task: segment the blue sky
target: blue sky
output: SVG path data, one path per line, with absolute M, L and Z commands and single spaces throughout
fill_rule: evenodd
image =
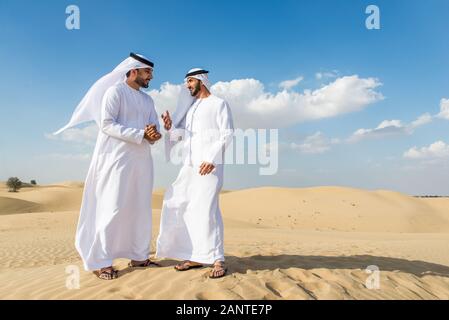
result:
M 155 62 L 155 77 L 149 88 L 160 92 L 162 83 L 180 84 L 185 71 L 196 66 L 209 68 L 212 82 L 230 82 L 237 79 L 254 79 L 264 86 L 264 94 L 276 96 L 283 90 L 278 86 L 282 81 L 303 78 L 296 86 L 288 89 L 290 96 L 316 90 L 356 75 L 355 85 L 364 79 L 375 79 L 380 85 L 370 88 L 384 97 L 348 110 L 317 119 L 299 118 L 285 127 L 282 122 L 295 107 L 293 99 L 288 107 L 269 105 L 287 114 L 273 122 L 272 128 L 280 128 L 279 173 L 272 176 L 259 176 L 255 165 L 229 166 L 225 182 L 226 188 L 240 188 L 267 185 L 299 187 L 326 185 L 340 185 L 373 189 L 391 189 L 412 194 L 449 194 L 448 177 L 449 121 L 442 112 L 445 99 L 449 99 L 449 41 L 447 37 L 449 2 L 444 0 L 413 1 L 189 1 L 15 1 L 1 0 L 0 5 L 0 66 L 5 76 L 0 79 L 1 96 L 0 103 L 0 180 L 5 180 L 10 176 L 47 183 L 69 180 L 84 180 L 93 143 L 50 139 L 47 135 L 65 124 L 76 105 L 93 82 L 112 69 L 132 51 L 144 54 Z M 156 160 L 156 187 L 165 187 L 176 176 L 177 168 Z M 368 30 L 365 26 L 365 8 L 372 3 L 380 8 L 381 30 Z M 72 4 L 79 6 L 81 29 L 66 30 L 66 7 Z M 390 134 L 378 135 L 369 132 L 356 142 L 346 142 L 359 129 L 369 130 L 378 127 L 385 120 L 384 126 L 392 129 Z M 432 119 L 410 130 L 409 125 L 426 112 Z M 236 103 L 231 106 L 236 117 L 246 106 Z M 270 122 L 270 113 L 259 112 L 252 117 L 266 117 L 264 122 Z M 349 83 L 345 89 L 349 98 L 354 89 Z M 325 98 L 333 101 L 335 94 Z M 346 109 L 343 101 L 339 108 Z

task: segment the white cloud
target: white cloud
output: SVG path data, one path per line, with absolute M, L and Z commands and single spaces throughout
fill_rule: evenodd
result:
M 418 127 L 429 123 L 432 121 L 432 116 L 428 113 L 424 113 L 426 114 L 421 115 L 418 119 L 412 122 L 409 127 L 412 129 L 414 129 Z
M 92 155 L 90 153 L 72 154 L 67 154 L 51 153 L 53 154 L 49 154 L 40 156 L 40 158 L 45 159 L 59 160 L 70 161 L 88 161 L 90 160 Z
M 297 144 L 293 142 L 289 145 L 291 149 L 300 151 L 301 153 L 310 154 L 319 154 L 324 153 L 330 150 L 331 146 L 340 142 L 338 139 L 328 139 L 325 135 L 320 132 L 316 132 L 316 133 L 312 135 L 305 138 L 301 144 Z
M 446 119 L 449 120 L 449 99 L 442 98 L 440 102 L 440 112 L 437 116 L 440 118 Z
M 377 127 L 373 129 L 366 129 L 362 128 L 355 131 L 349 139 L 348 138 L 349 142 L 356 142 L 366 138 L 375 138 L 393 135 L 398 134 L 404 134 L 406 131 L 405 127 L 400 120 L 383 120 Z
M 149 95 L 153 98 L 158 115 L 160 115 L 167 110 L 172 114 L 175 110 L 178 97 L 181 89 L 181 85 L 170 84 L 169 82 L 166 82 L 161 85 L 160 89 L 154 89 L 149 91 Z
M 245 80 L 236 80 L 229 82 L 218 82 L 213 88 L 214 93 L 225 98 L 230 104 L 233 111 L 236 115 L 236 122 L 243 127 L 286 127 L 301 122 L 332 117 L 345 113 L 359 111 L 369 104 L 382 99 L 382 95 L 373 90 L 381 84 L 376 79 L 360 79 L 357 75 L 338 79 L 328 85 L 314 91 L 306 90 L 302 93 L 282 91 L 275 94 L 264 92 L 264 86 L 258 81 L 253 79 Z
M 432 120 L 432 116 L 427 113 L 420 116 L 414 121 L 409 124 L 404 124 L 399 120 L 385 120 L 380 123 L 376 128 L 372 129 L 366 129 L 362 128 L 355 131 L 348 140 L 348 142 L 357 142 L 363 139 L 370 138 L 382 138 L 388 136 L 406 134 L 412 134 L 417 127 L 430 123 Z
M 282 81 L 279 85 L 279 87 L 285 90 L 288 90 L 298 85 L 304 78 L 301 76 L 295 79 Z
M 414 159 L 424 159 L 422 160 L 449 158 L 449 145 L 442 141 L 438 141 L 433 143 L 427 147 L 418 148 L 415 146 L 405 152 L 403 155 L 405 158 Z
M 369 105 L 383 99 L 383 95 L 375 90 L 382 84 L 375 78 L 359 78 L 356 74 L 339 78 L 325 86 L 315 90 L 306 90 L 302 93 L 284 90 L 274 93 L 266 92 L 263 84 L 255 79 L 240 79 L 227 82 L 218 82 L 212 86 L 211 90 L 214 94 L 227 100 L 231 107 L 236 127 L 243 128 L 276 128 L 287 127 L 302 122 L 333 117 L 343 114 L 362 110 Z M 181 85 L 173 85 L 165 82 L 159 90 L 152 90 L 148 93 L 154 98 L 158 113 L 168 110 L 174 112 L 178 93 Z
M 261 146 L 265 152 L 266 155 L 268 156 L 274 152 L 279 152 L 280 146 L 280 144 L 283 144 L 276 141 L 272 142 L 266 143 Z
M 334 71 L 328 72 L 319 72 L 315 74 L 315 78 L 319 80 L 329 78 L 333 78 L 337 77 L 338 73 L 335 69 Z
M 81 144 L 94 145 L 98 134 L 98 128 L 96 124 L 91 124 L 83 128 L 71 128 L 64 131 L 58 135 L 49 134 L 45 134 L 45 138 L 53 140 L 59 140 L 79 143 Z

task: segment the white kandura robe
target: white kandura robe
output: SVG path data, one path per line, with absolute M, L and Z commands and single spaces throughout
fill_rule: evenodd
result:
M 125 258 L 142 261 L 148 258 L 150 251 L 152 223 L 152 211 L 151 206 L 153 182 L 153 164 L 149 142 L 144 137 L 144 127 L 149 124 L 156 124 L 159 131 L 159 123 L 152 98 L 143 92 L 131 88 L 125 81 L 108 89 L 103 97 L 101 115 L 100 128 L 93 156 L 86 179 L 76 237 L 75 245 L 82 259 L 86 270 L 95 270 L 112 265 L 113 259 L 120 258 Z
M 185 157 L 180 171 L 176 180 L 167 190 L 164 196 L 160 226 L 160 233 L 157 240 L 157 249 L 156 256 L 161 257 L 188 260 L 206 264 L 212 264 L 217 260 L 224 261 L 224 231 L 222 218 L 219 206 L 219 193 L 223 184 L 223 169 L 224 148 L 232 141 L 233 129 L 233 123 L 231 111 L 227 103 L 213 94 L 206 98 L 196 100 L 189 109 L 185 117 L 177 129 L 185 129 L 182 139 L 182 147 Z M 210 174 L 202 176 L 199 173 L 199 167 L 202 162 L 215 163 L 215 168 Z M 172 129 L 170 135 L 177 131 Z

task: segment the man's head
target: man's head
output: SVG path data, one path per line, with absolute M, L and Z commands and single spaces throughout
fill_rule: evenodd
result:
M 146 68 L 142 68 L 129 70 L 126 75 L 128 81 L 133 82 L 139 86 L 139 87 L 148 88 L 149 84 L 149 83 L 153 77 L 153 69 L 150 67 Z
M 188 77 L 186 80 L 186 85 L 188 89 L 190 92 L 191 96 L 196 96 L 201 90 L 201 86 L 204 86 L 201 81 L 197 79 L 192 77 Z
M 201 92 L 206 92 L 207 94 L 210 93 L 210 84 L 207 75 L 209 71 L 199 68 L 196 68 L 189 70 L 185 77 L 186 86 L 187 88 L 190 92 L 191 96 L 196 96 Z

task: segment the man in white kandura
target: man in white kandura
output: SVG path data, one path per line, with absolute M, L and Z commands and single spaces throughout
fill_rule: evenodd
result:
M 109 280 L 118 278 L 118 272 L 112 266 L 114 258 L 131 258 L 130 267 L 148 267 L 157 264 L 149 259 L 152 224 L 152 213 L 151 206 L 153 182 L 153 164 L 150 146 L 160 139 L 158 119 L 152 98 L 139 88 L 147 88 L 152 76 L 154 64 L 143 56 L 132 53 L 110 73 L 104 76 L 93 85 L 76 109 L 69 123 L 55 134 L 81 123 L 94 120 L 100 128 L 85 184 L 75 243 L 77 249 L 82 259 L 86 270 L 92 270 L 100 279 Z
M 177 141 L 182 141 L 181 149 L 184 156 L 183 165 L 175 182 L 169 187 L 165 193 L 161 216 L 160 232 L 157 242 L 156 257 L 164 257 L 185 260 L 174 267 L 177 271 L 183 271 L 200 267 L 204 264 L 210 264 L 214 266 L 208 276 L 212 278 L 220 278 L 226 274 L 226 269 L 224 265 L 223 224 L 221 213 L 219 207 L 219 193 L 223 184 L 224 149 L 232 141 L 233 131 L 233 123 L 231 111 L 226 101 L 210 93 L 210 86 L 206 70 L 196 68 L 189 71 L 185 78 L 187 88 L 182 88 L 177 107 L 172 120 L 167 110 L 162 116 L 167 133 L 165 137 L 166 153 L 169 157 Z

